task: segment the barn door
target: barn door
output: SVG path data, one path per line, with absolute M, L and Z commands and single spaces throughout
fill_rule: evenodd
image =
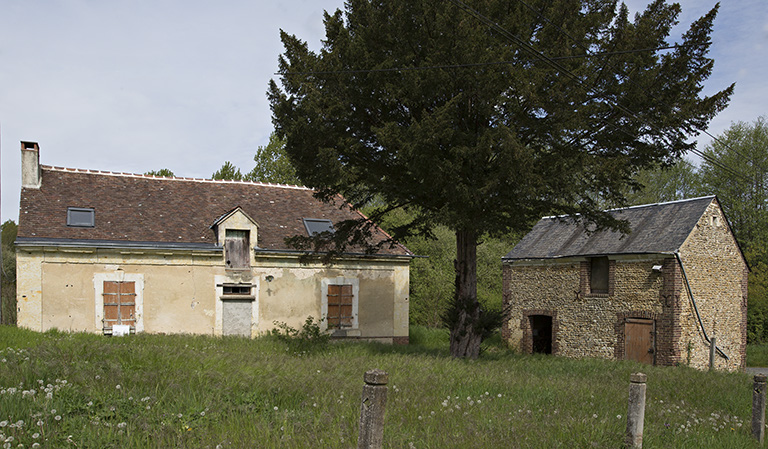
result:
M 648 364 L 655 364 L 655 321 L 650 319 L 628 318 L 625 322 L 624 330 L 625 334 L 625 358 L 629 360 L 633 360 Z
M 135 281 L 103 281 L 103 302 L 104 306 L 103 323 L 103 328 L 105 333 L 111 333 L 113 325 L 129 325 L 132 332 L 135 332 L 136 316 L 136 302 Z

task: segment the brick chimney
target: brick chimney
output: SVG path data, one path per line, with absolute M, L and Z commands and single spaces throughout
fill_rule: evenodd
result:
M 41 173 L 39 161 L 39 146 L 37 142 L 31 142 L 21 141 L 22 182 L 22 187 L 37 189 L 41 187 Z

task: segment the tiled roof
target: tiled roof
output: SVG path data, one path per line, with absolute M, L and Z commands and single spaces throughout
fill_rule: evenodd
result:
M 210 227 L 220 217 L 238 206 L 259 224 L 257 247 L 267 250 L 293 250 L 283 242 L 286 237 L 307 234 L 302 218 L 330 219 L 334 223 L 348 219 L 358 219 L 362 215 L 349 209 L 340 198 L 335 204 L 321 202 L 313 197 L 313 191 L 304 187 L 233 181 L 217 181 L 189 178 L 167 178 L 142 175 L 42 166 L 42 181 L 39 189 L 22 188 L 18 234 L 19 239 L 66 239 L 79 241 L 148 242 L 183 244 L 216 244 L 214 232 Z M 66 220 L 68 207 L 95 209 L 95 227 L 68 227 Z M 401 245 L 391 248 L 387 244 L 378 254 L 397 255 L 411 255 L 409 251 Z M 384 231 L 378 229 L 373 241 L 378 242 L 388 237 Z
M 640 254 L 673 252 L 679 249 L 715 197 L 710 196 L 694 199 L 632 207 L 610 211 L 615 218 L 628 221 L 631 231 L 630 235 L 623 235 L 619 232 L 606 230 L 587 234 L 583 226 L 566 217 L 544 217 L 534 227 L 503 259 L 509 260 L 524 259 L 545 259 L 574 256 L 585 256 L 623 254 Z

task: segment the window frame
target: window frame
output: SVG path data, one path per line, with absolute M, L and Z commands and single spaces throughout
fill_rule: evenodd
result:
M 67 212 L 66 222 L 68 227 L 78 227 L 91 228 L 95 227 L 95 208 L 68 207 Z M 89 218 L 91 219 L 86 222 L 82 222 L 74 219 L 74 214 L 87 213 Z
M 581 262 L 580 291 L 583 296 L 604 297 L 614 296 L 615 278 L 615 267 L 616 261 L 606 256 L 592 256 Z M 593 269 L 594 265 L 593 261 L 597 259 L 607 259 L 607 273 L 604 274 L 607 276 L 607 290 L 601 289 L 597 290 L 593 289 Z
M 104 281 L 130 282 L 134 282 L 135 304 L 134 314 L 135 316 L 135 332 L 139 333 L 144 331 L 143 313 L 144 303 L 143 299 L 144 285 L 144 275 L 141 273 L 126 273 L 122 270 L 118 270 L 110 273 L 95 273 L 93 277 L 94 297 L 94 327 L 97 332 L 103 333 L 104 317 Z
M 324 278 L 321 282 L 322 292 L 321 315 L 321 330 L 337 330 L 346 331 L 359 329 L 359 280 L 356 278 L 349 278 L 341 276 L 334 278 Z M 350 326 L 330 327 L 328 318 L 329 300 L 329 285 L 350 285 L 352 292 L 352 318 Z
M 328 219 L 308 218 L 303 218 L 303 223 L 307 232 L 308 236 L 313 237 L 323 232 L 328 232 L 332 234 L 336 230 L 334 230 L 332 221 Z

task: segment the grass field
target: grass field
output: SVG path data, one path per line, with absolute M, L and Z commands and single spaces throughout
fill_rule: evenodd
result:
M 4 326 L 0 328 L 0 441 L 3 447 L 80 448 L 356 448 L 363 373 L 377 367 L 390 373 L 384 447 L 395 448 L 621 448 L 626 421 L 629 374 L 640 370 L 648 375 L 644 448 L 747 448 L 759 446 L 750 436 L 752 380 L 746 373 L 699 372 L 685 367 L 664 368 L 600 360 L 571 360 L 559 357 L 516 355 L 491 342 L 478 361 L 453 360 L 447 354 L 447 333 L 414 327 L 411 346 L 399 347 L 366 343 L 343 343 L 301 352 L 274 338 L 255 339 L 141 335 L 119 338 L 52 332 L 41 334 Z

